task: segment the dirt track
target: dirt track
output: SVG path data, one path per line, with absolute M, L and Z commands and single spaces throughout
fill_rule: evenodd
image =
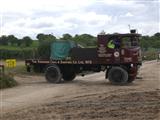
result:
M 160 62 L 152 61 L 150 62 L 145 62 L 141 68 L 139 76 L 144 78 L 142 79 L 137 79 L 134 83 L 127 86 L 115 86 L 111 85 L 108 81 L 104 79 L 104 73 L 98 73 L 89 75 L 85 77 L 78 77 L 73 81 L 69 83 L 59 84 L 50 84 L 46 82 L 43 76 L 25 76 L 27 75 L 16 76 L 17 81 L 21 84 L 17 87 L 3 90 L 1 90 L 1 119 L 6 120 L 29 120 L 27 119 L 34 120 L 54 119 L 67 120 L 71 119 L 74 120 L 86 120 L 90 119 L 109 120 L 119 120 L 123 119 L 130 120 L 160 120 Z

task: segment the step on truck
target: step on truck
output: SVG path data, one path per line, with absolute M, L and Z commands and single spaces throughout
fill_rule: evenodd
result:
M 122 34 L 117 33 L 113 34 L 99 34 L 97 37 L 97 47 L 93 48 L 84 48 L 80 47 L 75 43 L 73 41 L 59 40 L 56 41 L 51 44 L 51 54 L 49 59 L 26 59 L 25 62 L 27 71 L 29 72 L 33 69 L 36 73 L 37 71 L 41 72 L 44 72 L 46 80 L 51 83 L 60 83 L 63 81 L 71 81 L 75 79 L 76 75 L 80 74 L 83 75 L 87 72 L 99 72 L 103 71 L 105 72 L 105 76 L 104 77 L 110 81 L 113 84 L 123 85 L 134 81 L 137 75 L 139 67 L 142 63 L 141 50 L 139 42 L 139 38 L 141 35 L 137 33 L 136 32 L 136 31 L 132 29 L 130 33 Z

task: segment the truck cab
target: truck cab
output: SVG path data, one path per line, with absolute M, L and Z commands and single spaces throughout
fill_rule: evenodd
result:
M 98 35 L 98 48 L 97 52 L 99 60 L 104 63 L 111 64 L 141 64 L 142 59 L 141 58 L 141 51 L 139 43 L 139 40 L 140 34 L 133 33 L 130 33 L 126 34 L 110 34 Z M 113 44 L 115 44 L 114 46 L 116 47 L 112 48 L 109 48 L 108 43 L 109 45 L 110 41 L 113 41 L 112 45 Z M 114 41 L 115 41 L 117 40 L 119 41 L 118 46 Z
M 106 78 L 108 78 L 109 71 L 114 67 L 120 67 L 126 70 L 128 75 L 128 82 L 132 82 L 136 77 L 137 73 L 139 67 L 142 63 L 141 49 L 140 47 L 139 40 L 140 34 L 134 33 L 136 32 L 135 30 L 131 30 L 131 33 L 123 34 L 108 34 L 98 35 L 98 51 L 97 49 L 98 56 L 98 60 L 100 63 L 107 64 L 108 67 L 106 75 Z M 108 46 L 111 41 L 114 47 L 111 48 Z M 117 41 L 119 42 L 117 46 Z

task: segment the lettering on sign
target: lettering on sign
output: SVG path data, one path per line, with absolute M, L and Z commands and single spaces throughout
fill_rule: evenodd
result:
M 101 45 L 98 47 L 98 57 L 107 57 L 106 54 L 107 56 L 106 51 L 107 53 L 106 48 L 103 44 L 99 44 Z
M 98 57 L 111 57 L 113 55 L 109 53 L 110 54 L 98 54 Z
M 77 60 L 69 61 L 63 61 L 60 60 L 56 61 L 52 61 L 52 63 L 57 64 L 92 64 L 93 63 L 92 60 L 84 60 L 86 61 L 79 60 L 75 61 Z
M 8 59 L 5 61 L 6 67 L 12 68 L 16 67 L 16 59 Z

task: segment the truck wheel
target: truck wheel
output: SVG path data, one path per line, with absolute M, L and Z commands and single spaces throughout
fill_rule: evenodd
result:
M 71 81 L 75 79 L 76 75 L 74 72 L 70 72 L 72 73 L 64 73 L 63 76 L 64 81 Z
M 53 83 L 60 83 L 61 82 L 61 78 L 62 78 L 61 72 L 58 66 L 56 65 L 52 65 L 48 67 L 47 68 L 45 72 L 45 76 L 47 81 Z
M 108 73 L 108 77 L 109 81 L 113 84 L 122 85 L 126 84 L 128 80 L 128 75 L 127 71 L 120 67 L 112 67 Z

